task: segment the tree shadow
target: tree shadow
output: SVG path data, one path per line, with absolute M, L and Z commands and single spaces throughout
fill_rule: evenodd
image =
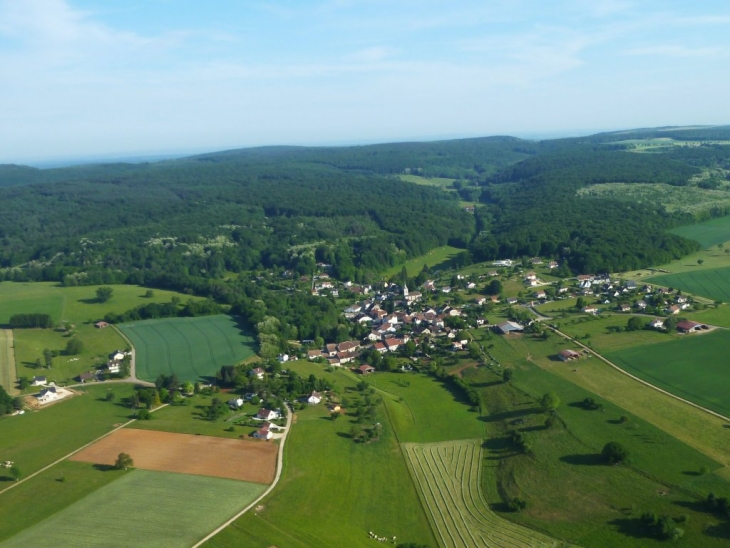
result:
M 112 465 L 95 463 L 92 466 L 94 469 L 99 471 L 106 472 L 113 471 L 117 469 Z
M 0 482 L 14 482 L 15 480 L 15 478 L 6 475 L 2 475 L 1 477 L 0 475 Z
M 97 298 L 88 298 L 86 299 L 78 299 L 77 302 L 90 305 L 95 304 L 100 304 L 104 301 L 102 301 Z
M 616 527 L 619 533 L 628 536 L 639 539 L 648 538 L 654 538 L 653 531 L 648 528 L 639 518 L 618 518 L 608 522 L 608 524 Z
M 600 465 L 604 464 L 601 454 L 575 454 L 573 455 L 567 455 L 560 457 L 560 460 L 568 464 L 582 466 L 593 466 Z
M 500 380 L 496 380 L 494 381 L 488 381 L 477 383 L 471 383 L 472 388 L 486 388 L 503 384 L 506 384 L 502 381 Z
M 479 417 L 484 422 L 494 422 L 505 421 L 530 415 L 540 413 L 541 409 L 537 407 L 533 407 L 528 409 L 517 409 L 500 413 Z
M 682 474 L 685 475 L 690 476 L 694 476 L 694 477 L 703 475 L 701 472 L 697 471 L 683 471 Z

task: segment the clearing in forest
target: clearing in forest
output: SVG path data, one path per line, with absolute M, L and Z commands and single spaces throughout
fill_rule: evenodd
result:
M 110 466 L 114 464 L 120 452 L 128 453 L 132 458 L 135 467 L 141 469 L 218 477 L 267 484 L 273 482 L 276 466 L 277 445 L 270 442 L 250 441 L 142 430 L 128 428 L 119 430 L 97 442 L 73 456 L 71 460 Z
M 140 321 L 119 325 L 122 332 L 130 339 L 136 350 L 136 374 L 141 379 L 153 381 L 161 374 L 169 375 L 176 374 L 180 380 L 196 381 L 200 379 L 211 380 L 222 365 L 233 365 L 255 354 L 253 338 L 242 330 L 235 319 L 227 314 L 192 318 L 171 318 Z
M 561 542 L 522 526 L 513 523 L 496 515 L 485 502 L 480 492 L 482 459 L 480 440 L 462 440 L 425 444 L 402 443 L 410 470 L 418 487 L 423 503 L 429 514 L 438 539 L 444 548 L 467 548 L 476 546 L 508 548 L 545 547 L 561 546 Z
M 8 394 L 13 395 L 17 394 L 16 384 L 17 376 L 13 345 L 13 335 L 12 330 L 6 329 L 0 329 L 0 385 L 5 389 Z

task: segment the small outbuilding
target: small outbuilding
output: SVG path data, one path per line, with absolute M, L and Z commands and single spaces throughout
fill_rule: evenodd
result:
M 520 333 L 524 332 L 524 327 L 518 323 L 510 321 L 506 321 L 497 325 L 495 328 L 497 332 L 503 334 L 516 333 Z
M 566 349 L 559 352 L 558 356 L 560 360 L 565 362 L 579 359 L 580 355 L 579 353 L 569 349 Z
M 682 333 L 688 333 L 695 332 L 708 329 L 708 325 L 688 320 L 684 320 L 678 322 L 676 326 L 677 330 Z

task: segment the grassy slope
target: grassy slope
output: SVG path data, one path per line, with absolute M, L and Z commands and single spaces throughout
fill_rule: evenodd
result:
M 713 410 L 726 416 L 730 416 L 730 401 L 727 396 L 730 392 L 730 363 L 727 358 L 727 350 L 730 343 L 730 332 L 723 330 L 717 330 L 711 333 L 690 335 L 678 340 L 655 346 L 642 346 L 609 353 L 606 357 L 629 372 L 651 383 L 688 400 Z
M 26 530 L 2 544 L 3 548 L 27 546 L 39 538 L 52 539 L 57 546 L 118 546 L 127 545 L 155 547 L 188 547 L 253 500 L 264 490 L 265 486 L 244 482 L 181 474 L 136 470 L 127 473 L 117 480 L 97 490 L 33 527 Z M 155 511 L 146 511 L 143 520 L 139 511 L 147 506 L 153 507 Z M 185 492 L 189 496 L 179 496 Z
M 120 326 L 125 335 L 130 338 L 137 352 L 137 377 L 152 381 L 162 373 L 167 374 L 175 373 L 181 380 L 195 381 L 205 377 L 213 378 L 222 365 L 233 365 L 253 355 L 253 337 L 243 332 L 234 319 L 225 315 L 192 318 L 169 318 L 124 324 Z
M 424 543 L 435 547 L 435 542 L 393 431 L 385 425 L 380 441 L 370 445 L 355 444 L 347 434 L 351 426 L 349 417 L 331 422 L 324 406 L 314 406 L 297 413 L 297 419 L 285 448 L 285 465 L 282 479 L 272 494 L 263 502 L 265 509 L 258 514 L 248 513 L 205 545 L 213 547 L 267 548 L 272 545 L 297 548 L 320 547 L 365 547 L 378 545 L 368 538 L 368 532 L 373 531 L 382 536 L 397 536 L 399 541 Z M 341 387 L 354 385 L 355 377 L 342 373 L 325 373 L 320 366 L 292 364 L 292 368 L 304 375 L 317 366 L 319 376 L 332 379 Z
M 528 499 L 528 511 L 512 516 L 517 520 L 587 546 L 644 546 L 648 539 L 642 538 L 635 518 L 646 510 L 679 515 L 693 499 L 682 493 L 676 493 L 665 485 L 676 485 L 704 494 L 712 488 L 722 492 L 730 488 L 730 484 L 714 474 L 702 477 L 695 475 L 700 466 L 716 469 L 718 464 L 638 417 L 612 404 L 607 399 L 595 398 L 604 405 L 604 411 L 588 411 L 572 404 L 594 394 L 558 375 L 551 368 L 562 368 L 577 378 L 570 368 L 592 368 L 594 363 L 589 360 L 568 364 L 542 361 L 561 345 L 558 341 L 544 343 L 523 341 L 524 348 L 502 338 L 493 340 L 492 352 L 500 361 L 516 367 L 515 388 L 498 382 L 498 376 L 480 368 L 474 380 L 481 384 L 485 403 L 491 410 L 486 424 L 491 437 L 487 444 L 491 454 L 486 460 L 484 488 L 490 501 L 497 503 L 506 497 L 521 496 Z M 607 441 L 620 441 L 632 451 L 632 465 L 642 472 L 638 474 L 628 467 L 607 467 L 597 464 L 597 454 Z M 545 416 L 537 411 L 535 397 L 553 389 L 564 400 L 558 414 L 565 423 L 547 430 L 543 425 Z M 701 535 L 702 525 L 709 516 L 699 512 L 690 516 L 686 540 L 693 546 L 721 545 Z M 514 429 L 523 430 L 534 452 L 531 456 L 517 454 L 508 440 L 508 432 Z M 617 421 L 622 414 L 629 417 L 627 424 Z M 658 496 L 659 491 L 670 491 L 670 496 Z M 532 362 L 525 359 L 526 349 L 532 357 Z M 524 419 L 524 424 L 514 424 L 515 419 Z M 661 451 L 662 459 L 656 459 L 657 451 Z
M 715 218 L 697 224 L 682 227 L 671 230 L 670 232 L 686 238 L 696 240 L 705 248 L 717 245 L 726 242 L 730 240 L 730 216 Z
M 404 265 L 407 269 L 408 277 L 414 277 L 419 274 L 425 265 L 432 269 L 444 268 L 454 256 L 463 251 L 463 250 L 450 246 L 442 246 L 435 248 L 423 255 L 410 259 L 403 264 L 394 266 L 383 272 L 384 277 L 389 278 L 400 274 Z
M 131 385 L 118 385 L 88 387 L 84 395 L 71 398 L 36 412 L 28 412 L 24 415 L 0 418 L 0 460 L 13 460 L 24 475 L 28 475 L 111 430 L 114 426 L 129 420 L 131 413 L 129 409 L 117 403 L 106 402 L 102 399 L 110 389 L 117 395 L 117 400 L 132 393 Z M 0 490 L 5 486 L 0 482 Z
M 675 340 L 680 336 L 675 333 L 670 334 L 652 330 L 625 331 L 617 332 L 608 328 L 625 328 L 631 315 L 616 314 L 606 315 L 602 314 L 598 316 L 579 316 L 558 320 L 552 320 L 550 324 L 557 324 L 560 330 L 602 353 L 638 346 L 650 345 Z M 650 318 L 645 316 L 643 319 L 648 322 Z

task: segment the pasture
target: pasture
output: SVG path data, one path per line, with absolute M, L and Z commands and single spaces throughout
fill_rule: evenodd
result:
M 13 460 L 26 476 L 75 450 L 130 419 L 131 410 L 122 405 L 119 400 L 132 394 L 133 386 L 125 384 L 115 384 L 103 386 L 88 386 L 82 395 L 73 397 L 44 410 L 27 412 L 23 415 L 0 417 L 0 460 Z M 116 395 L 116 403 L 105 401 L 105 395 L 111 391 Z M 8 484 L 0 482 L 0 491 Z
M 0 385 L 5 389 L 8 394 L 13 395 L 17 393 L 16 384 L 17 377 L 15 360 L 13 334 L 12 330 L 0 329 Z
M 362 548 L 378 546 L 368 535 L 369 530 L 388 538 L 396 535 L 399 542 L 410 542 L 437 546 L 393 431 L 385 421 L 379 441 L 369 444 L 355 443 L 348 434 L 353 425 L 351 417 L 343 416 L 333 422 L 323 404 L 299 410 L 285 447 L 283 476 L 272 494 L 262 501 L 264 508 L 259 512 L 249 512 L 204 545 L 210 547 L 267 548 L 273 545 L 292 548 L 339 548 L 343 547 Z M 327 374 L 321 369 L 319 376 L 336 379 L 341 388 L 351 389 L 358 380 L 355 376 L 340 372 Z M 381 405 L 378 412 L 384 413 Z
M 36 543 L 37 538 L 48 538 L 54 546 L 90 546 L 189 547 L 250 503 L 265 489 L 264 485 L 217 478 L 140 470 L 133 470 L 37 524 L 12 537 L 0 545 L 4 548 L 25 547 Z
M 416 277 L 421 271 L 425 265 L 432 269 L 447 268 L 451 260 L 464 250 L 449 246 L 442 246 L 435 248 L 423 255 L 408 260 L 402 264 L 394 266 L 386 270 L 383 274 L 385 277 L 390 278 L 400 274 L 404 265 L 406 267 L 409 277 Z M 409 288 L 413 290 L 416 288 Z
M 609 352 L 631 347 L 649 345 L 673 340 L 680 336 L 675 333 L 669 333 L 648 329 L 643 329 L 635 331 L 619 331 L 618 328 L 625 328 L 632 315 L 628 314 L 601 314 L 597 316 L 585 315 L 574 316 L 558 320 L 551 320 L 549 323 L 558 325 L 561 331 L 600 352 Z M 641 317 L 648 323 L 652 319 L 648 317 Z
M 132 342 L 136 351 L 137 378 L 153 381 L 161 374 L 176 374 L 180 380 L 196 381 L 200 379 L 211 380 L 222 365 L 233 365 L 249 357 L 254 355 L 254 340 L 237 322 L 235 318 L 225 315 L 190 318 L 172 318 L 141 321 L 119 325 L 120 329 Z
M 469 411 L 468 405 L 462 402 L 461 396 L 450 391 L 433 378 L 422 374 L 379 373 L 364 378 L 380 391 L 387 406 L 389 417 L 397 433 L 400 442 L 426 443 L 453 440 L 477 438 L 484 435 L 483 427 L 477 419 L 477 413 Z
M 428 510 L 439 540 L 439 545 L 445 548 L 468 548 L 476 546 L 508 548 L 549 547 L 560 546 L 560 542 L 537 532 L 515 524 L 495 514 L 485 502 L 480 493 L 482 457 L 479 440 L 461 440 L 463 441 L 426 444 L 404 444 L 403 446 L 412 475 L 419 488 L 419 493 L 424 505 Z
M 201 436 L 125 428 L 113 433 L 74 455 L 71 460 L 109 466 L 113 465 L 119 453 L 125 452 L 132 456 L 136 468 L 147 470 L 171 472 L 232 479 L 267 484 L 273 481 L 276 468 L 277 443 L 228 439 L 216 437 Z
M 730 361 L 727 354 L 730 343 L 730 332 L 721 329 L 710 333 L 685 335 L 680 340 L 676 340 L 659 345 L 635 347 L 606 354 L 608 359 L 634 375 L 670 392 L 725 416 L 730 416 Z
M 669 231 L 674 234 L 697 241 L 701 244 L 703 248 L 708 248 L 725 242 L 730 241 L 730 216 L 724 216 L 707 220 L 697 224 L 680 227 Z
M 730 302 L 730 266 L 721 268 L 697 270 L 663 275 L 650 278 L 647 281 L 660 285 L 677 289 L 693 294 L 705 297 L 715 301 Z

